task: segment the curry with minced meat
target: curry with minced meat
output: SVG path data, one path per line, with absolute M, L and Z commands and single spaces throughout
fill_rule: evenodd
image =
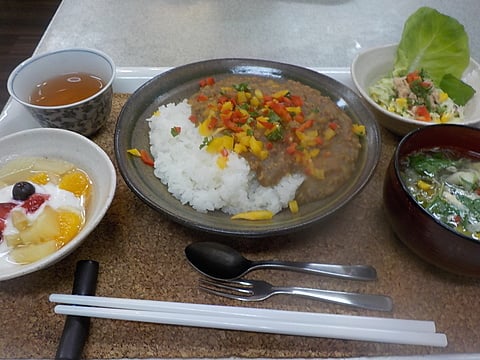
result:
M 361 148 L 358 129 L 365 130 L 361 125 L 353 124 L 349 116 L 343 111 L 328 97 L 324 96 L 317 90 L 293 80 L 277 80 L 245 75 L 233 75 L 220 79 L 208 78 L 201 81 L 199 91 L 188 98 L 192 109 L 191 120 L 197 125 L 204 139 L 202 146 L 206 146 L 208 151 L 223 154 L 217 162 L 218 166 L 228 166 L 228 151 L 234 151 L 246 159 L 261 185 L 266 186 L 276 185 L 285 175 L 293 173 L 304 173 L 307 177 L 296 193 L 296 200 L 300 203 L 306 203 L 323 198 L 331 194 L 344 184 L 354 171 Z

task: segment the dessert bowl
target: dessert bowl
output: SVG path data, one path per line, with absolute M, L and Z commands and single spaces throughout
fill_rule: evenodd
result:
M 87 138 L 72 131 L 52 128 L 38 128 L 18 132 L 0 139 L 0 169 L 16 159 L 31 158 L 57 159 L 69 162 L 87 174 L 91 182 L 90 193 L 85 211 L 84 222 L 79 231 L 71 240 L 54 252 L 36 261 L 25 264 L 21 264 L 11 261 L 6 244 L 2 237 L 0 257 L 0 281 L 11 279 L 31 273 L 47 267 L 61 260 L 78 248 L 101 221 L 108 209 L 114 196 L 116 185 L 116 174 L 115 169 L 110 159 L 103 149 Z

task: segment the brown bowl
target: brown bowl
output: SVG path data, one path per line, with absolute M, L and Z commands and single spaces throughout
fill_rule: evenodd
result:
M 480 277 L 480 242 L 472 238 L 461 234 L 437 220 L 421 207 L 410 194 L 401 179 L 399 171 L 400 160 L 410 153 L 418 150 L 436 147 L 455 148 L 463 153 L 473 153 L 480 154 L 480 129 L 459 125 L 436 125 L 422 128 L 411 132 L 402 139 L 397 147 L 388 167 L 384 183 L 383 200 L 386 216 L 394 231 L 400 240 L 415 253 L 424 260 L 443 269 L 453 273 L 475 277 Z

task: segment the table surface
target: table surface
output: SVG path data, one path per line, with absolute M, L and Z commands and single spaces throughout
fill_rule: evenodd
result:
M 382 209 L 381 188 L 386 167 L 399 138 L 382 129 L 382 151 L 380 161 L 373 177 L 365 189 L 330 221 L 298 233 L 266 239 L 225 239 L 184 228 L 150 209 L 131 193 L 119 175 L 116 196 L 105 218 L 83 246 L 66 259 L 45 270 L 17 279 L 0 283 L 0 318 L 2 322 L 0 341 L 0 358 L 53 358 L 63 326 L 64 318 L 53 313 L 53 305 L 47 301 L 49 293 L 70 293 L 75 265 L 79 259 L 92 259 L 100 262 L 98 295 L 218 304 L 239 305 L 204 294 L 196 289 L 198 277 L 184 258 L 183 250 L 191 241 L 217 240 L 234 246 L 253 259 L 274 258 L 290 260 L 347 263 L 370 263 L 377 268 L 379 279 L 372 283 L 344 282 L 307 275 L 266 271 L 257 275 L 278 283 L 387 294 L 393 297 L 395 308 L 390 317 L 435 320 L 438 331 L 448 334 L 449 344 L 447 348 L 436 348 L 263 334 L 104 320 L 92 321 L 91 334 L 85 348 L 85 358 L 214 358 L 222 357 L 275 358 L 340 358 L 369 356 L 480 353 L 480 313 L 477 306 L 480 281 L 448 274 L 422 262 L 398 241 L 385 221 Z M 64 0 L 37 48 L 36 53 L 68 47 L 94 47 L 110 54 L 118 66 L 149 66 L 168 67 L 211 58 L 234 57 L 260 58 L 285 62 L 308 67 L 348 68 L 355 55 L 364 48 L 398 42 L 405 18 L 422 5 L 431 6 L 458 19 L 470 35 L 472 58 L 480 59 L 479 7 L 477 1 L 395 1 L 375 0 L 366 2 L 342 0 L 256 1 L 140 0 L 136 1 L 100 0 Z M 262 303 L 248 305 L 270 308 L 379 316 L 376 312 L 357 311 L 307 300 L 279 296 Z M 93 138 L 113 159 L 113 134 L 116 118 L 127 96 L 117 94 L 108 124 Z

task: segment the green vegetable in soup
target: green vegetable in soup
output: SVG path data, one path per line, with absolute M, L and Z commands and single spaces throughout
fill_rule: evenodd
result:
M 470 61 L 469 39 L 463 25 L 453 18 L 440 13 L 436 10 L 428 7 L 421 7 L 407 19 L 397 51 L 393 71 L 394 76 L 403 76 L 416 70 L 425 69 L 435 84 L 448 94 L 458 105 L 464 105 L 474 94 L 475 90 L 460 80 Z M 444 86 L 448 86 L 448 91 L 442 87 L 442 81 Z M 443 80 L 446 75 L 447 79 Z
M 401 175 L 410 193 L 422 207 L 440 221 L 461 233 L 480 241 L 480 160 L 466 157 L 452 150 L 446 150 L 432 149 L 413 153 L 401 161 Z

